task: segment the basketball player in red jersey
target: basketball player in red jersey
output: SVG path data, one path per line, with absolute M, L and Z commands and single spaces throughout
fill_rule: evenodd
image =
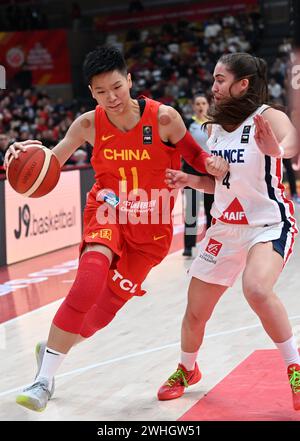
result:
M 174 109 L 147 98 L 135 100 L 130 97 L 131 80 L 121 53 L 115 48 L 104 47 L 96 50 L 87 55 L 84 65 L 84 72 L 91 92 L 98 104 L 95 110 L 84 114 L 74 121 L 64 138 L 53 150 L 62 165 L 80 145 L 87 141 L 94 146 L 91 162 L 94 169 L 96 182 L 89 194 L 84 214 L 84 227 L 83 238 L 80 248 L 81 255 L 77 276 L 68 295 L 58 310 L 52 323 L 47 344 L 38 344 L 36 351 L 38 363 L 38 373 L 34 383 L 23 391 L 17 398 L 17 403 L 36 411 L 44 410 L 54 391 L 54 375 L 70 348 L 81 339 L 88 338 L 111 322 L 118 310 L 132 297 L 145 295 L 141 285 L 150 270 L 167 255 L 172 237 L 172 225 L 170 213 L 175 203 L 165 181 L 165 169 L 170 168 L 180 169 L 180 154 L 197 170 L 218 177 L 224 176 L 229 168 L 227 162 L 218 156 L 212 157 L 199 147 L 186 129 L 181 117 Z M 23 143 L 13 143 L 6 157 L 6 163 L 11 155 L 18 156 L 18 150 L 24 150 L 34 142 L 28 141 Z M 203 176 L 203 187 L 211 181 L 210 176 Z M 160 199 L 161 193 L 171 195 L 161 203 Z

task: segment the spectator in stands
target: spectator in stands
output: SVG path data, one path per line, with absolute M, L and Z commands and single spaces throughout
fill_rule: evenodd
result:
M 15 84 L 16 82 L 16 87 L 18 87 L 22 89 L 30 89 L 32 86 L 32 72 L 28 64 L 29 63 L 24 62 L 21 69 L 17 72 L 14 78 Z
M 8 147 L 9 143 L 9 139 L 7 135 L 3 133 L 0 133 L 0 166 L 3 166 L 5 153 Z
M 268 88 L 270 97 L 272 101 L 276 101 L 276 103 L 278 103 L 282 104 L 282 99 L 283 91 L 281 85 L 277 82 L 276 82 L 275 78 L 272 77 L 269 82 Z
M 67 161 L 66 160 L 65 166 L 68 166 L 75 167 L 84 165 L 88 163 L 87 161 L 88 159 L 88 154 L 86 150 L 82 147 L 78 149 L 77 149 Z
M 281 43 L 278 49 L 279 55 L 290 54 L 292 50 L 292 46 L 291 41 L 289 38 L 284 38 L 282 44 Z

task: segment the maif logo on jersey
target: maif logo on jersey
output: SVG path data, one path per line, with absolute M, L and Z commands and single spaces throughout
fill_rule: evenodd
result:
M 235 198 L 223 213 L 219 220 L 225 223 L 238 224 L 248 224 L 248 221 L 244 210 L 241 204 L 237 198 Z
M 214 239 L 211 238 L 205 250 L 208 253 L 216 257 L 219 253 L 221 249 L 223 244 L 219 242 Z

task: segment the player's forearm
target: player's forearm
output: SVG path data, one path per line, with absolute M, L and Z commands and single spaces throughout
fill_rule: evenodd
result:
M 188 181 L 187 186 L 198 190 L 204 193 L 213 194 L 214 194 L 215 188 L 215 179 L 209 176 L 198 176 L 187 174 L 188 178 Z
M 57 144 L 52 150 L 55 154 L 61 166 L 63 166 L 65 163 L 71 156 L 75 151 L 81 144 L 81 143 L 74 145 L 75 144 L 72 145 L 67 142 L 66 138 L 65 138 Z
M 187 130 L 185 134 L 181 140 L 176 143 L 176 146 L 186 162 L 191 166 L 198 171 L 202 173 L 207 173 L 205 162 L 206 158 L 210 156 L 208 153 L 199 146 L 191 135 Z
M 93 115 L 93 112 L 88 112 L 79 117 L 72 123 L 64 137 L 53 149 L 53 151 L 57 157 L 61 166 L 68 160 L 75 151 L 89 139 L 90 128 L 91 124 L 88 118 L 92 118 L 91 117 L 90 113 Z

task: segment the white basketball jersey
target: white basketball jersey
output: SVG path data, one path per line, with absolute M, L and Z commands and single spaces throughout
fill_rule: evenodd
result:
M 229 162 L 230 166 L 229 172 L 223 180 L 216 180 L 215 197 L 211 212 L 212 216 L 224 223 L 237 224 L 243 224 L 251 226 L 260 226 L 271 225 L 288 219 L 294 214 L 294 207 L 292 202 L 287 200 L 282 182 L 282 160 L 264 155 L 259 149 L 254 138 L 255 128 L 253 117 L 257 114 L 261 114 L 268 106 L 263 104 L 251 115 L 233 132 L 227 132 L 220 125 L 212 124 L 212 131 L 207 143 L 212 154 L 221 156 Z

